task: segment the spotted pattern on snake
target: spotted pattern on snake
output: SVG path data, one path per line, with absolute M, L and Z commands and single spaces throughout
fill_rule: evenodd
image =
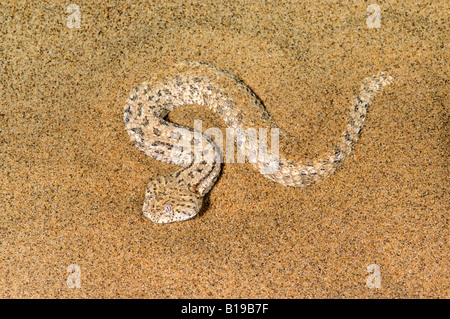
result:
M 124 109 L 124 121 L 126 130 L 138 148 L 156 160 L 179 165 L 181 169 L 173 173 L 150 180 L 146 190 L 143 211 L 145 217 L 156 223 L 167 223 L 187 220 L 197 215 L 201 208 L 204 197 L 214 185 L 220 173 L 222 160 L 221 149 L 206 135 L 167 121 L 167 115 L 173 110 L 181 106 L 190 105 L 205 106 L 224 120 L 226 126 L 245 136 L 249 128 L 277 128 L 259 98 L 240 80 L 226 71 L 202 62 L 182 62 L 161 72 L 150 76 L 148 80 L 132 90 Z M 300 187 L 312 185 L 333 173 L 349 155 L 359 139 L 368 108 L 377 92 L 383 87 L 392 82 L 392 77 L 382 74 L 366 78 L 349 111 L 349 116 L 346 127 L 334 149 L 328 154 L 313 162 L 300 163 L 289 160 L 282 154 L 277 154 L 276 161 L 270 152 L 257 156 L 253 164 L 264 176 L 285 186 Z M 248 157 L 251 149 L 249 139 L 244 139 L 241 144 Z M 200 153 L 190 152 L 194 146 L 204 151 Z

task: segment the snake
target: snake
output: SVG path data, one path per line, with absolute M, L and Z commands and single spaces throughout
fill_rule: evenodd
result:
M 267 151 L 268 141 L 276 143 L 276 138 L 272 137 L 261 143 L 263 151 L 256 155 L 254 144 L 249 137 L 252 129 L 263 128 L 277 131 L 278 127 L 256 94 L 241 80 L 227 71 L 208 63 L 193 61 L 182 61 L 152 74 L 141 84 L 133 88 L 125 104 L 123 117 L 125 129 L 138 149 L 155 160 L 182 166 L 178 170 L 170 174 L 157 176 L 149 182 L 146 188 L 142 211 L 145 218 L 160 224 L 185 221 L 197 215 L 201 210 L 205 196 L 215 184 L 220 174 L 223 161 L 223 153 L 221 147 L 208 135 L 193 129 L 176 124 L 168 120 L 168 113 L 181 106 L 205 106 L 223 120 L 227 128 L 233 129 L 233 140 L 246 157 L 253 159 L 250 163 L 267 178 L 284 186 L 297 187 L 309 186 L 324 179 L 341 167 L 343 162 L 350 154 L 360 137 L 368 109 L 377 93 L 385 86 L 392 83 L 393 78 L 381 72 L 377 75 L 365 78 L 358 94 L 351 104 L 346 127 L 331 151 L 312 162 L 301 162 L 290 160 L 285 154 L 271 150 Z M 201 150 L 194 153 L 192 149 Z

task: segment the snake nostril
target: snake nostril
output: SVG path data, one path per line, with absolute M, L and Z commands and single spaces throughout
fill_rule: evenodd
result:
M 164 208 L 164 213 L 169 214 L 172 212 L 172 207 L 170 205 L 166 205 Z

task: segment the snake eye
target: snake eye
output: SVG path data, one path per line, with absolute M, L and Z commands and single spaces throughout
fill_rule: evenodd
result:
M 169 214 L 172 212 L 172 207 L 170 205 L 166 205 L 164 209 L 164 213 Z

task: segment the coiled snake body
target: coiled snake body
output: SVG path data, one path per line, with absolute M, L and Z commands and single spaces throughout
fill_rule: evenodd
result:
M 203 197 L 207 194 L 216 181 L 221 169 L 221 151 L 208 136 L 166 121 L 165 118 L 169 112 L 183 105 L 197 105 L 206 106 L 224 120 L 226 126 L 234 129 L 242 134 L 250 128 L 273 128 L 277 127 L 258 98 L 244 83 L 227 72 L 206 64 L 197 62 L 183 62 L 164 72 L 153 75 L 150 79 L 134 89 L 127 100 L 124 111 L 125 128 L 138 148 L 158 160 L 183 166 L 178 171 L 164 176 L 158 176 L 147 185 L 143 209 L 144 216 L 157 223 L 166 223 L 186 220 L 196 215 L 202 206 Z M 345 129 L 332 152 L 313 163 L 294 163 L 280 153 L 274 161 L 273 154 L 258 154 L 252 164 L 269 179 L 287 186 L 297 187 L 310 185 L 333 173 L 349 155 L 359 138 L 368 107 L 379 90 L 393 79 L 382 74 L 378 76 L 366 78 L 350 109 L 350 115 Z M 188 145 L 206 150 L 202 155 L 181 156 L 183 149 L 181 142 L 187 135 Z M 239 141 L 249 157 L 252 148 L 248 138 Z

